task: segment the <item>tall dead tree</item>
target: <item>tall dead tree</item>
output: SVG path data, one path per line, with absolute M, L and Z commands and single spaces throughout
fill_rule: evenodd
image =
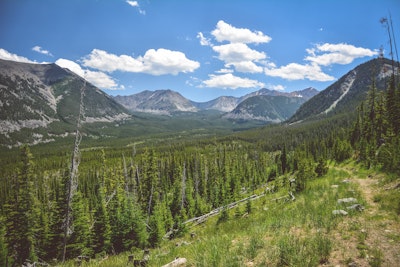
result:
M 181 188 L 182 186 L 181 197 L 181 210 L 182 212 L 185 207 L 186 195 L 186 163 L 184 163 L 183 168 L 182 177 L 182 181 Z
M 391 19 L 391 14 L 389 14 L 389 19 L 385 17 L 384 17 L 380 19 L 380 23 L 386 28 L 389 39 L 390 49 L 390 53 L 392 65 L 392 71 L 394 76 L 396 77 L 395 67 L 394 52 L 396 53 L 397 65 L 398 71 L 400 71 L 400 65 L 397 51 L 397 47 L 395 37 L 393 26 L 392 17 Z
M 68 236 L 72 234 L 73 230 L 71 229 L 72 219 L 72 203 L 73 197 L 78 187 L 78 169 L 80 162 L 80 153 L 79 146 L 82 140 L 82 136 L 80 131 L 82 120 L 84 116 L 84 101 L 83 103 L 85 93 L 86 81 L 85 79 L 83 85 L 80 90 L 80 99 L 79 112 L 77 120 L 77 125 L 76 129 L 74 147 L 72 153 L 70 171 L 70 175 L 67 183 L 66 204 L 66 211 L 64 221 L 63 253 L 62 260 L 64 263 L 67 249 Z

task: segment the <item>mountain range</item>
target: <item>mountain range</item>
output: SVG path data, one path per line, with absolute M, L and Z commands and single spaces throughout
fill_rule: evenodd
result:
M 311 87 L 300 91 L 288 92 L 283 92 L 264 88 L 241 97 L 223 96 L 217 98 L 206 102 L 197 102 L 187 99 L 177 92 L 167 89 L 168 90 L 145 91 L 135 94 L 127 96 L 118 96 L 114 97 L 115 100 L 129 110 L 135 112 L 141 112 L 168 115 L 178 112 L 196 112 L 204 110 L 213 110 L 223 112 L 221 113 L 232 112 L 237 115 L 242 111 L 248 113 L 254 113 L 251 109 L 252 101 L 246 101 L 247 99 L 252 98 L 268 99 L 274 103 L 275 98 L 279 103 L 281 99 L 286 99 L 289 107 L 292 103 L 294 105 L 296 110 L 299 106 L 295 103 L 303 103 L 318 93 L 319 92 L 315 89 Z M 285 116 L 281 116 L 281 121 L 290 117 L 294 113 L 285 112 Z M 268 121 L 268 118 L 262 118 L 262 120 Z M 257 111 L 257 117 L 260 115 Z
M 314 118 L 329 116 L 342 113 L 353 113 L 360 102 L 364 100 L 373 81 L 379 90 L 383 90 L 393 72 L 390 59 L 379 58 L 371 60 L 350 71 L 326 89 L 320 92 L 313 88 L 306 89 L 288 93 L 264 88 L 241 97 L 222 96 L 207 102 L 198 103 L 187 99 L 177 92 L 170 90 L 145 91 L 129 96 L 110 96 L 69 70 L 62 68 L 55 64 L 31 64 L 0 60 L 0 144 L 9 146 L 26 142 L 34 144 L 53 141 L 58 137 L 64 137 L 74 133 L 80 108 L 81 89 L 84 89 L 83 100 L 83 123 L 86 134 L 104 135 L 103 128 L 107 125 L 117 125 L 122 121 L 129 125 L 123 130 L 128 134 L 130 130 L 129 123 L 139 118 L 132 114 L 144 113 L 189 119 L 196 114 L 201 114 L 201 121 L 215 120 L 216 116 L 225 125 L 224 121 L 258 121 L 264 124 L 286 121 L 292 123 Z M 145 132 L 147 121 L 140 124 Z M 194 122 L 186 127 L 194 127 Z

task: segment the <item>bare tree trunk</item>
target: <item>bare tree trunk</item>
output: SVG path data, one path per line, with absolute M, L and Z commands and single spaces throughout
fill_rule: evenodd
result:
M 127 193 L 129 190 L 129 183 L 128 174 L 126 162 L 124 154 L 122 154 L 123 158 L 123 168 L 124 172 L 125 184 L 125 192 Z
M 184 208 L 184 205 L 186 197 L 186 165 L 184 162 L 182 177 L 182 184 L 181 201 L 181 210 L 185 209 Z
M 149 199 L 148 207 L 147 218 L 147 222 L 146 222 L 148 225 L 150 216 L 151 210 L 151 206 L 153 194 L 154 186 L 152 183 L 150 198 Z
M 78 185 L 78 169 L 80 162 L 80 153 L 79 146 L 82 139 L 82 136 L 80 132 L 81 124 L 81 120 L 84 115 L 84 106 L 83 102 L 86 84 L 86 80 L 85 80 L 80 92 L 80 105 L 78 117 L 77 121 L 77 125 L 75 137 L 75 141 L 71 160 L 70 175 L 68 182 L 67 189 L 67 194 L 66 205 L 67 205 L 64 222 L 63 253 L 62 260 L 64 263 L 66 254 L 67 246 L 67 241 L 68 237 L 72 232 L 71 228 L 72 200 L 74 195 L 77 189 Z

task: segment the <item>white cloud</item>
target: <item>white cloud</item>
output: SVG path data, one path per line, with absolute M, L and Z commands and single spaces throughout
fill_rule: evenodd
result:
M 219 54 L 218 58 L 226 63 L 232 63 L 246 61 L 254 61 L 261 60 L 266 58 L 266 56 L 264 52 L 259 52 L 253 49 L 249 48 L 246 44 L 242 43 L 230 43 L 225 45 L 215 46 L 214 45 L 213 50 Z
M 128 4 L 134 7 L 139 7 L 139 5 L 137 1 L 126 1 Z
M 204 36 L 202 32 L 198 32 L 198 33 L 196 37 L 200 40 L 200 44 L 203 46 L 212 46 L 211 40 L 208 38 L 204 37 Z
M 143 69 L 143 62 L 139 59 L 132 58 L 131 56 L 125 55 L 118 56 L 99 49 L 94 49 L 90 54 L 84 57 L 82 61 L 84 66 L 90 67 L 96 69 L 103 70 L 101 71 L 111 72 L 119 70 L 129 72 L 141 72 Z
M 123 90 L 125 86 L 121 85 L 118 85 L 111 77 L 106 74 L 102 72 L 86 70 L 81 67 L 80 65 L 73 61 L 66 59 L 60 58 L 54 63 L 63 68 L 66 68 L 85 79 L 94 85 L 98 87 L 103 89 L 116 90 Z
M 250 61 L 243 61 L 239 62 L 235 62 L 227 64 L 228 67 L 232 65 L 233 66 L 234 66 L 236 71 L 246 73 L 261 73 L 263 70 L 263 68 L 259 66 L 257 66 L 254 62 Z
M 305 50 L 309 54 L 305 58 L 305 60 L 310 62 L 306 64 L 291 63 L 287 65 L 277 68 L 275 64 L 268 64 L 265 69 L 265 74 L 269 76 L 278 77 L 289 80 L 302 80 L 306 79 L 314 81 L 319 81 L 323 82 L 328 81 L 333 81 L 335 78 L 323 72 L 320 66 L 329 66 L 333 64 L 341 64 L 343 65 L 352 63 L 355 59 L 368 56 L 370 57 L 378 54 L 378 52 L 372 50 L 343 43 L 333 44 L 326 43 L 324 44 L 319 44 L 312 48 Z
M 322 81 L 322 82 L 335 80 L 335 78 L 323 72 L 320 67 L 316 64 L 309 64 L 303 65 L 296 63 L 291 63 L 287 65 L 277 68 L 265 68 L 265 73 L 267 76 L 278 77 L 289 80 L 302 80 L 307 79 L 313 81 Z
M 123 90 L 124 86 L 123 85 L 119 86 L 111 77 L 106 74 L 102 72 L 95 71 L 85 70 L 85 79 L 93 84 L 98 87 L 103 89 L 116 90 Z
M 145 10 L 141 9 L 140 5 L 139 5 L 138 1 L 128 1 L 130 0 L 126 1 L 126 4 L 127 2 L 130 6 L 138 8 L 139 13 L 143 15 L 147 14 L 146 13 Z
M 159 49 L 157 50 L 151 49 L 145 52 L 143 59 L 144 67 L 144 71 L 150 74 L 156 75 L 171 74 L 176 75 L 180 72 L 185 72 L 183 73 L 191 72 L 200 67 L 200 63 L 187 59 L 185 54 L 181 52 L 177 51 L 173 51 L 165 49 Z
M 202 45 L 208 45 L 218 54 L 217 58 L 225 63 L 225 70 L 229 69 L 229 73 L 232 73 L 233 69 L 238 72 L 247 73 L 259 73 L 263 72 L 263 67 L 259 65 L 264 65 L 264 62 L 267 57 L 265 53 L 254 49 L 250 48 L 248 44 L 253 43 L 257 44 L 260 43 L 265 43 L 270 42 L 271 38 L 259 31 L 252 31 L 248 29 L 240 28 L 236 28 L 231 25 L 224 22 L 221 19 L 217 24 L 215 29 L 211 33 L 218 42 L 228 41 L 228 44 L 212 45 L 209 39 L 205 38 L 202 33 L 198 33 L 198 37 Z M 213 81 L 216 79 L 229 78 L 228 76 L 220 78 L 219 76 L 214 76 L 217 78 L 209 79 Z M 228 73 L 220 71 L 215 72 L 218 73 Z M 231 77 L 237 77 L 232 75 Z
M 210 33 L 215 37 L 217 41 L 221 42 L 226 41 L 234 43 L 268 43 L 272 38 L 264 34 L 260 31 L 252 31 L 248 29 L 242 28 L 236 28 L 229 24 L 221 20 L 217 24 L 216 29 Z
M 31 49 L 34 51 L 48 56 L 54 56 L 47 50 L 46 50 L 39 46 L 35 46 Z
M 81 67 L 80 65 L 73 61 L 66 59 L 60 58 L 54 63 L 63 68 L 64 68 L 68 69 L 83 78 L 85 78 L 85 72 Z
M 378 52 L 372 50 L 343 43 L 333 44 L 326 43 L 316 45 L 315 48 L 309 49 L 306 50 L 309 55 L 304 59 L 306 60 L 322 66 L 328 66 L 334 64 L 342 64 L 342 65 L 351 63 L 355 59 L 363 57 L 370 57 L 378 54 Z
M 14 61 L 26 63 L 37 63 L 33 61 L 32 61 L 27 58 L 11 53 L 4 49 L 0 48 L 0 59 Z
M 267 83 L 266 88 L 273 90 L 279 91 L 283 91 L 285 90 L 285 86 L 281 85 L 276 85 L 268 84 Z
M 253 73 L 258 73 L 262 72 L 262 67 L 256 65 L 254 62 L 259 62 L 266 58 L 265 52 L 260 52 L 250 48 L 244 43 L 230 43 L 223 45 L 213 47 L 213 50 L 219 54 L 218 57 L 220 60 L 224 61 L 227 67 L 234 66 L 236 71 L 240 72 Z
M 88 55 L 83 58 L 83 65 L 89 67 L 103 71 L 110 72 L 117 71 L 121 71 L 137 73 L 145 73 L 153 75 L 158 75 L 171 74 L 176 75 L 181 72 L 185 73 L 192 72 L 200 66 L 198 62 L 187 59 L 184 53 L 177 51 L 173 51 L 161 48 L 157 50 L 151 49 L 147 50 L 144 56 L 140 56 L 136 58 L 126 55 L 122 55 L 118 56 L 99 49 L 95 49 Z
M 225 89 L 250 88 L 257 88 L 262 87 L 265 85 L 264 84 L 258 81 L 249 79 L 247 78 L 243 78 L 235 76 L 231 73 L 226 73 L 228 74 L 218 75 L 209 75 L 209 79 L 205 81 L 203 81 L 203 83 L 206 87 L 221 88 Z
M 221 74 L 229 73 L 233 73 L 233 70 L 232 69 L 224 68 L 222 69 L 221 69 L 215 72 Z

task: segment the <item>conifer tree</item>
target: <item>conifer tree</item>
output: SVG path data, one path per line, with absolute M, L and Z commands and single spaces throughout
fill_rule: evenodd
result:
M 12 261 L 14 266 L 20 266 L 27 260 L 34 262 L 36 260 L 36 256 L 34 246 L 34 233 L 35 219 L 32 214 L 33 205 L 32 182 L 33 177 L 32 162 L 32 155 L 28 146 L 25 145 L 20 148 L 21 166 L 18 175 L 13 177 L 10 198 L 5 208 L 6 222 L 7 231 L 5 236 L 8 249 L 8 254 Z
M 93 221 L 93 225 L 91 231 L 93 253 L 97 254 L 107 252 L 110 248 L 110 228 L 108 215 L 106 207 L 105 199 L 102 186 L 99 186 L 96 191 L 97 200 L 94 208 Z
M 284 145 L 282 150 L 281 153 L 280 157 L 281 169 L 281 173 L 284 174 L 286 173 L 287 169 L 287 161 L 286 146 Z
M 68 250 L 68 254 L 69 258 L 73 258 L 79 256 L 79 255 L 90 256 L 92 255 L 92 251 L 90 245 L 90 219 L 89 215 L 88 206 L 85 200 L 84 200 L 80 191 L 78 191 L 75 196 L 73 200 L 72 206 L 73 226 L 73 232 L 70 237 L 68 241 Z
M 65 171 L 60 180 L 53 178 L 54 182 L 52 193 L 50 199 L 51 203 L 49 213 L 49 243 L 47 249 L 47 259 L 62 259 L 63 254 L 63 250 L 64 230 L 65 224 L 64 217 L 67 209 L 66 198 L 69 175 L 68 171 Z
M 387 117 L 389 122 L 391 133 L 394 135 L 399 134 L 400 126 L 400 116 L 399 112 L 400 112 L 399 108 L 398 97 L 399 93 L 397 92 L 396 91 L 395 76 L 396 75 L 392 74 L 389 81 L 388 87 L 386 91 L 387 92 L 386 99 L 386 103 Z
M 138 203 L 132 198 L 127 198 L 125 203 L 125 207 L 123 211 L 123 229 L 122 227 L 124 239 L 123 240 L 124 244 L 124 248 L 128 250 L 134 247 L 142 248 L 142 249 L 146 247 L 148 243 L 148 238 L 149 236 L 146 227 L 144 216 L 140 208 Z
M 5 238 L 6 229 L 5 228 L 5 221 L 3 217 L 1 215 L 0 218 L 0 266 L 6 266 L 7 260 L 7 248 Z
M 165 227 L 164 223 L 163 212 L 162 213 L 163 206 L 159 203 L 157 203 L 154 208 L 153 214 L 150 216 L 149 223 L 150 232 L 149 235 L 149 242 L 152 247 L 154 247 L 158 246 L 162 239 L 165 233 Z

